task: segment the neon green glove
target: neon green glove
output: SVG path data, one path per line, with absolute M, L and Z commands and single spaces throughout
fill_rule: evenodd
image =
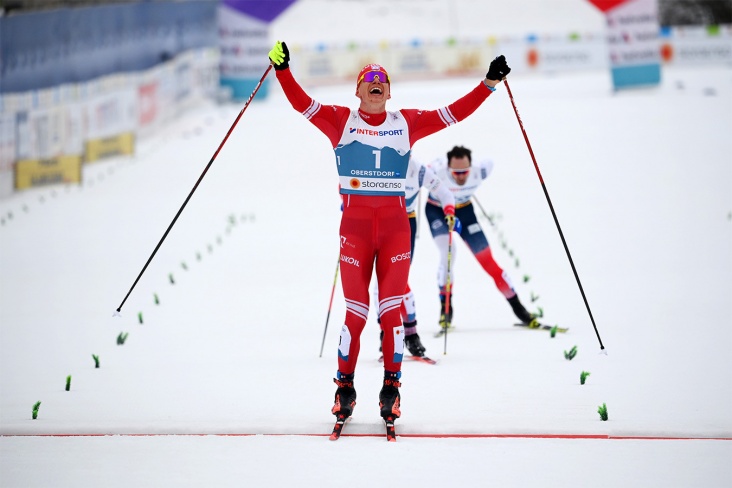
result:
M 289 62 L 290 58 L 288 49 L 285 42 L 277 41 L 273 48 L 269 53 L 269 58 L 276 71 L 277 70 L 283 70 L 289 68 Z

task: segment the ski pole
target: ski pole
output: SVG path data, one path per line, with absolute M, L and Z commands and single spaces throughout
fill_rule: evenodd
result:
M 494 222 L 486 212 L 475 195 L 472 196 L 478 206 L 486 219 L 488 220 L 491 225 L 491 226 L 495 226 Z
M 170 224 L 145 264 L 114 314 L 119 315 L 122 307 L 145 271 L 180 215 L 214 161 L 240 119 L 259 89 L 272 67 L 270 63 L 250 96 L 236 118 L 205 168 Z
M 452 248 L 452 230 L 448 228 L 448 236 L 447 269 L 446 289 L 445 312 L 446 320 L 449 316 L 450 311 L 451 289 L 451 279 L 450 274 L 451 270 Z M 447 351 L 447 340 L 448 330 L 451 324 L 451 320 L 447 321 L 444 333 L 444 346 L 443 355 L 446 355 Z
M 556 226 L 573 272 L 590 318 L 602 351 L 605 349 L 603 344 L 583 288 L 561 228 L 555 211 L 539 168 L 521 119 L 518 112 L 510 87 L 505 77 L 504 82 L 512 105 L 521 130 L 533 162 L 534 166 Z
M 337 281 L 339 269 L 340 257 L 340 252 L 339 254 L 338 261 L 336 267 L 335 275 L 332 288 L 328 310 L 326 319 L 325 323 L 325 327 L 322 341 L 320 353 L 319 357 L 323 357 L 322 356 L 327 330 L 328 324 L 332 306 L 333 299 Z

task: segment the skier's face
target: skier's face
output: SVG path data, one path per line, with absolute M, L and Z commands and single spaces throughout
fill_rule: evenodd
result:
M 470 171 L 471 162 L 467 156 L 455 157 L 451 158 L 448 165 L 451 176 L 456 183 L 461 186 L 465 184 L 467 181 Z
M 383 80 L 384 76 L 375 75 L 371 81 L 362 80 L 357 87 L 356 95 L 361 101 L 362 109 L 369 113 L 379 113 L 385 110 L 386 101 L 390 98 L 390 84 L 387 78 Z

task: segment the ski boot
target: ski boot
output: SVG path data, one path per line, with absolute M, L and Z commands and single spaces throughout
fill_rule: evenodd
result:
M 357 395 L 353 383 L 353 374 L 348 375 L 344 375 L 339 372 L 334 380 L 334 381 L 338 387 L 336 391 L 334 405 L 332 408 L 332 412 L 336 417 L 344 419 L 350 417 L 356 404 L 356 399 Z
M 381 417 L 388 421 L 388 419 L 393 420 L 400 417 L 400 394 L 398 388 L 402 385 L 399 381 L 402 372 L 393 373 L 386 371 L 382 389 L 379 394 L 379 404 Z
M 525 324 L 530 328 L 536 328 L 540 326 L 540 325 L 535 314 L 533 314 L 527 311 L 520 301 L 517 294 L 512 297 L 508 299 L 508 301 L 514 313 L 521 323 Z
M 412 355 L 416 357 L 424 357 L 426 349 L 421 342 L 420 338 L 418 334 L 415 333 L 410 335 L 405 336 L 404 342 L 407 348 Z

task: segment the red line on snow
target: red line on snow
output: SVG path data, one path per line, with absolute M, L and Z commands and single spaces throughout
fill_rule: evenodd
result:
M 705 437 L 691 436 L 687 437 L 675 436 L 619 436 L 604 434 L 505 434 L 491 433 L 463 434 L 459 433 L 447 434 L 433 434 L 407 433 L 397 435 L 397 437 L 410 438 L 428 438 L 432 439 L 445 438 L 472 439 L 485 439 L 489 438 L 502 439 L 555 439 L 578 440 L 594 439 L 611 440 L 702 440 L 732 441 L 732 437 Z M 273 437 L 295 436 L 318 437 L 327 437 L 331 434 L 321 433 L 263 433 L 259 434 L 251 433 L 123 433 L 119 434 L 107 433 L 47 433 L 43 434 L 0 434 L 0 437 L 143 437 L 242 437 L 264 436 Z M 344 433 L 341 437 L 383 437 L 383 434 L 370 434 Z

